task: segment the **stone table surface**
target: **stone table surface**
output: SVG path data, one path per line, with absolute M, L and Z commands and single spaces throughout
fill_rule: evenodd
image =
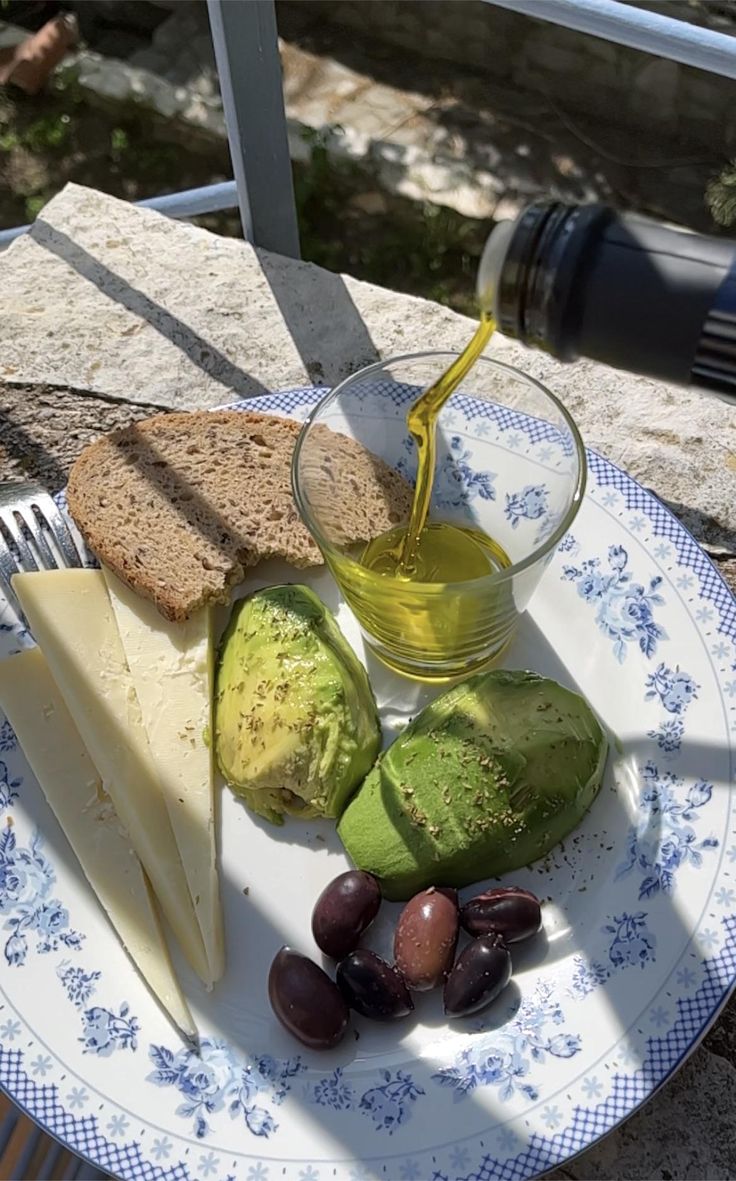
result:
M 258 393 L 310 384 L 329 384 L 379 357 L 431 348 L 457 350 L 468 342 L 474 323 L 438 305 L 273 255 L 77 186 L 69 186 L 45 207 L 30 233 L 0 256 L 0 479 L 30 474 L 54 491 L 64 484 L 71 463 L 86 443 L 104 431 L 164 408 L 209 407 Z M 523 368 L 554 391 L 575 416 L 586 442 L 622 466 L 673 509 L 715 561 L 736 590 L 736 413 L 719 401 L 585 362 L 568 367 L 501 338 L 494 341 L 493 356 Z M 690 1060 L 661 1091 L 619 1129 L 549 1178 L 736 1178 L 736 1005 L 732 1002 Z

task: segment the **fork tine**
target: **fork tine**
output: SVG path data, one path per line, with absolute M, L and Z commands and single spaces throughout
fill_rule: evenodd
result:
M 67 566 L 76 567 L 81 567 L 83 562 L 71 533 L 63 517 L 56 504 L 50 495 L 45 493 L 33 498 L 33 508 L 49 528 L 58 546 Z
M 47 541 L 43 520 L 36 511 L 35 505 L 31 505 L 30 510 L 34 523 L 35 527 L 32 533 L 33 541 L 39 553 L 42 568 L 49 569 L 54 569 L 58 567 L 58 562 Z
M 24 618 L 20 604 L 12 588 L 9 578 L 3 570 L 0 574 L 0 588 L 6 600 L 18 617 L 19 618 Z M 17 571 L 12 572 L 17 574 Z
M 42 488 L 30 482 L 0 484 L 0 591 L 20 620 L 25 623 L 25 617 L 11 585 L 11 577 L 21 570 L 58 569 L 59 565 L 66 567 L 82 567 L 84 563 L 72 533 L 52 497 Z
M 0 589 L 17 616 L 22 617 L 20 605 L 11 586 L 11 576 L 18 572 L 18 566 L 12 555 L 2 528 L 0 526 Z
M 18 552 L 20 568 L 33 572 L 38 570 L 38 564 L 25 536 L 23 525 L 29 529 L 27 522 L 21 511 L 22 506 L 12 506 L 0 512 L 0 522 L 5 532 Z

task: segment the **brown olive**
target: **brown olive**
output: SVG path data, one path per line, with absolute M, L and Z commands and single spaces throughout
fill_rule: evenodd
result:
M 338 1044 L 344 1035 L 349 1019 L 348 1008 L 339 989 L 319 966 L 303 955 L 287 947 L 282 947 L 272 962 L 268 980 L 268 994 L 273 1011 L 279 1020 L 290 1033 L 311 1049 L 329 1049 Z
M 312 917 L 312 934 L 319 948 L 327 955 L 340 960 L 356 947 L 361 936 L 376 916 L 381 903 L 381 891 L 377 880 L 369 871 L 353 870 L 341 874 L 325 887 L 314 906 Z
M 422 991 L 434 988 L 446 977 L 452 966 L 457 941 L 459 921 L 457 895 L 455 890 L 430 887 L 412 898 L 406 905 L 399 916 L 394 939 L 394 955 L 396 963 L 410 989 Z
M 460 911 L 460 921 L 464 929 L 472 936 L 477 937 L 495 933 L 501 935 L 506 943 L 514 943 L 529 938 L 538 932 L 542 926 L 541 905 L 538 898 L 527 890 L 516 887 L 502 887 L 486 891 L 467 902 Z
M 512 970 L 510 952 L 499 935 L 488 935 L 474 940 L 462 951 L 446 981 L 444 989 L 444 1008 L 446 1015 L 452 1017 L 467 1016 L 475 1013 L 489 1005 L 496 998 L 509 982 Z
M 360 948 L 350 953 L 338 966 L 336 976 L 338 986 L 349 1006 L 361 1015 L 375 1020 L 390 1021 L 406 1016 L 413 1010 L 413 1003 L 401 974 L 373 951 Z

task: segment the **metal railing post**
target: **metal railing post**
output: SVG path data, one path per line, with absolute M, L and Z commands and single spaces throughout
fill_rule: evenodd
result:
M 139 206 L 152 209 L 173 218 L 187 219 L 210 213 L 237 208 L 238 204 L 237 186 L 233 180 L 216 184 L 140 200 L 133 203 Z M 21 226 L 0 231 L 0 253 L 9 246 L 14 239 L 28 232 L 32 227 L 29 223 Z
M 662 13 L 638 8 L 621 0 L 484 0 L 489 3 L 532 17 L 585 33 L 659 57 L 690 65 L 708 72 L 736 79 L 736 37 L 696 25 L 667 14 L 667 3 L 662 4 Z
M 299 241 L 283 94 L 274 0 L 208 0 L 208 10 L 238 200 L 245 238 L 260 247 L 296 258 L 300 256 Z

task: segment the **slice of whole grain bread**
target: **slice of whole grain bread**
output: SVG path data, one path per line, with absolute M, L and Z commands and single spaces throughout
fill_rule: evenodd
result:
M 208 602 L 227 602 L 230 589 L 242 580 L 246 569 L 269 557 L 280 557 L 298 568 L 322 563 L 322 555 L 299 517 L 291 492 L 291 460 L 301 425 L 294 420 L 248 411 L 162 413 L 106 435 L 84 449 L 71 470 L 67 491 L 69 510 L 91 551 L 137 593 L 152 600 L 165 618 L 180 621 Z M 408 518 L 412 490 L 400 475 L 348 437 L 318 427 L 317 445 L 312 454 L 320 456 L 320 489 L 338 512 L 340 541 L 363 541 Z

